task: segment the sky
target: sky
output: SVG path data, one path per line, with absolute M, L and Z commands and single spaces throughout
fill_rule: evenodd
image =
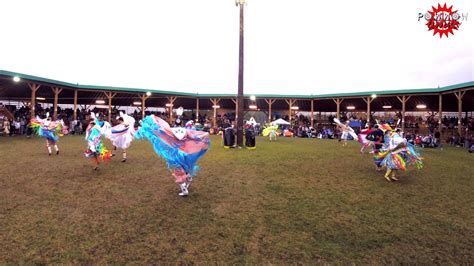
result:
M 233 0 L 153 0 L 99 0 L 66 1 L 62 0 L 0 0 L 0 23 L 1 27 L 0 50 L 0 69 L 85 85 L 94 85 L 205 93 L 237 93 L 238 77 L 239 10 Z M 418 13 L 425 13 L 440 2 L 429 0 L 405 0 L 391 1 L 369 0 L 352 1 L 333 0 L 329 1 L 299 0 L 248 0 L 245 9 L 245 63 L 244 86 L 245 93 L 266 94 L 298 94 L 313 95 L 340 92 L 426 88 L 451 85 L 474 80 L 474 37 L 474 14 L 472 0 L 458 0 L 445 3 L 468 16 L 454 34 L 442 38 L 429 32 L 424 19 L 418 22 Z

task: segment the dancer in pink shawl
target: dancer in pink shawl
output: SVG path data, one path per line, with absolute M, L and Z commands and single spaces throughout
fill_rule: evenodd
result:
M 171 170 L 176 182 L 181 189 L 180 196 L 187 196 L 190 183 L 197 172 L 199 168 L 196 164 L 199 159 L 206 153 L 210 145 L 209 133 L 181 127 L 171 128 L 167 122 L 160 118 L 153 115 L 149 115 L 143 120 L 141 128 L 135 133 L 135 138 L 139 139 L 144 138 L 148 139 L 152 144 L 156 153 L 167 161 L 168 168 Z

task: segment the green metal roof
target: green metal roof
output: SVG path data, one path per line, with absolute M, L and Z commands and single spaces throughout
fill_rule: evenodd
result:
M 182 92 L 158 90 L 154 90 L 135 88 L 120 87 L 106 86 L 86 85 L 75 84 L 51 79 L 35 76 L 14 72 L 4 70 L 0 70 L 0 75 L 12 77 L 18 76 L 22 79 L 59 86 L 72 88 L 92 90 L 106 90 L 113 91 L 134 92 L 145 93 L 149 91 L 154 93 L 177 96 L 200 97 L 214 97 L 218 98 L 220 97 L 225 98 L 236 97 L 236 94 L 206 94 Z M 448 91 L 470 87 L 474 87 L 474 81 L 467 82 L 443 87 L 431 88 L 423 88 L 413 89 L 397 90 L 369 91 L 345 93 L 323 94 L 297 95 L 265 94 L 251 94 L 261 98 L 289 98 L 312 99 L 324 98 L 345 97 L 368 96 L 373 94 L 380 95 L 392 95 L 434 93 L 440 93 Z

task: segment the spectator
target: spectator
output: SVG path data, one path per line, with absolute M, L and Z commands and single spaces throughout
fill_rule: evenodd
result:
M 27 120 L 26 130 L 26 134 L 27 138 L 30 138 L 33 132 L 33 128 L 32 130 L 31 125 L 30 119 Z
M 15 128 L 13 120 L 11 121 L 9 121 L 9 136 L 12 136 L 14 134 L 15 130 Z
M 4 122 L 3 127 L 4 131 L 4 135 L 7 136 L 7 135 L 10 136 L 10 123 L 8 119 L 5 119 Z
M 21 127 L 20 123 L 20 119 L 18 118 L 13 122 L 14 124 L 15 132 L 13 132 L 17 135 L 20 135 L 20 127 Z
M 24 135 L 26 133 L 25 130 L 26 122 L 24 117 L 22 117 L 20 121 L 20 135 Z

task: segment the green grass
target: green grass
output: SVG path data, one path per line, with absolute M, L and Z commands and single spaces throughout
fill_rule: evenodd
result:
M 446 148 L 442 150 L 423 149 L 426 167 L 422 170 L 411 169 L 399 174 L 401 182 L 389 183 L 383 179 L 383 173 L 375 171 L 369 154 L 360 155 L 356 141 L 344 148 L 336 141 L 280 138 L 275 144 L 261 138 L 257 139 L 257 150 L 225 150 L 220 147 L 220 139 L 213 137 L 211 151 L 199 162 L 202 168 L 192 185 L 190 197 L 178 198 L 178 189 L 162 159 L 158 159 L 147 141 L 135 141 L 130 149 L 128 163 L 121 163 L 117 157 L 94 173 L 90 161 L 82 156 L 86 145 L 82 137 L 67 136 L 60 140 L 61 155 L 48 157 L 42 139 L 0 138 L 0 263 L 141 263 L 200 263 L 213 262 L 235 264 L 251 263 L 382 263 L 469 264 L 474 262 L 474 155 L 458 148 Z

